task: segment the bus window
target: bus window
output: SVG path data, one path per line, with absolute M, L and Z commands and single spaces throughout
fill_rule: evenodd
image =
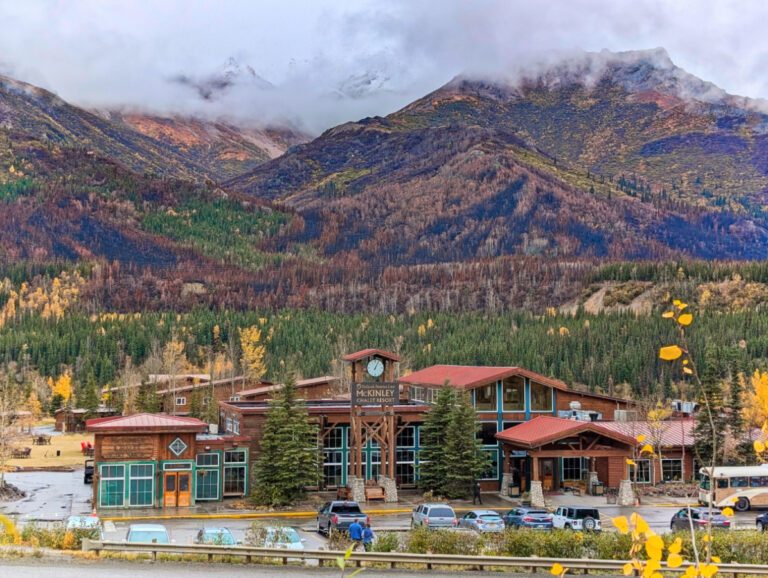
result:
M 744 477 L 731 477 L 730 480 L 730 487 L 735 488 L 749 487 L 748 478 Z
M 708 476 L 704 475 L 702 477 L 701 475 L 700 487 L 701 489 L 708 490 L 710 489 L 710 479 Z
M 717 488 L 719 489 L 723 489 L 728 488 L 728 479 L 726 478 L 721 478 L 717 479 Z
M 758 477 L 750 477 L 750 487 L 768 487 L 768 476 L 762 476 Z

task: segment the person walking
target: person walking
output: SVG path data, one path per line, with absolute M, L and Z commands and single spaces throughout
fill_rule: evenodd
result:
M 363 530 L 362 537 L 362 541 L 364 549 L 367 552 L 371 551 L 373 542 L 375 538 L 375 535 L 371 527 L 370 523 L 367 523 Z
M 477 503 L 481 505 L 483 504 L 482 500 L 481 491 L 481 487 L 479 481 L 475 480 L 473 484 L 472 490 L 473 498 L 473 506 Z
M 357 550 L 357 547 L 362 543 L 363 537 L 363 528 L 361 524 L 356 520 L 350 524 L 348 530 L 349 536 L 352 541 L 354 545 L 354 549 Z

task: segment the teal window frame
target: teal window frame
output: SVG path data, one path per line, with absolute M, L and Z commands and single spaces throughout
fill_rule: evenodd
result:
M 195 460 L 196 465 L 195 482 L 195 501 L 216 501 L 221 498 L 222 486 L 221 466 L 222 458 L 221 452 L 216 451 L 197 453 Z M 211 460 L 207 459 L 200 460 L 201 456 L 205 458 L 216 457 L 215 465 Z
M 132 507 L 153 506 L 155 493 L 155 463 L 132 463 L 128 465 L 128 504 Z M 149 468 L 149 476 L 145 472 L 141 472 L 143 475 L 134 472 L 134 468 Z
M 99 465 L 99 506 L 103 508 L 119 508 L 125 506 L 126 474 L 125 469 L 125 464 L 108 463 Z M 105 475 L 105 471 L 111 469 L 119 469 L 120 475 L 118 476 L 116 471 L 111 473 L 109 476 Z M 111 499 L 105 501 L 105 497 Z

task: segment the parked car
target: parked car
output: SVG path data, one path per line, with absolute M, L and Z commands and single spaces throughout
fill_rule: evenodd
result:
M 66 530 L 74 530 L 79 532 L 83 536 L 95 540 L 101 539 L 103 535 L 102 532 L 103 528 L 99 517 L 95 515 L 74 515 L 68 517 L 66 521 Z
M 198 531 L 194 541 L 196 544 L 219 545 L 227 546 L 236 545 L 239 543 L 228 528 L 224 527 L 207 527 Z
M 331 531 L 347 531 L 350 526 L 355 520 L 362 524 L 370 522 L 370 518 L 363 513 L 357 502 L 349 501 L 332 501 L 324 504 L 319 511 L 317 517 L 317 529 L 319 533 L 329 535 Z
M 552 518 L 553 528 L 562 529 L 568 529 L 590 531 L 600 531 L 601 527 L 599 511 L 595 508 L 583 507 L 572 507 L 562 506 L 557 508 Z
M 503 517 L 506 527 L 512 528 L 552 529 L 553 525 L 552 520 L 552 515 L 546 510 L 522 507 L 513 509 L 506 513 Z
M 171 544 L 170 536 L 165 526 L 158 524 L 132 524 L 129 528 L 126 536 L 125 541 L 130 543 Z
M 722 514 L 720 509 L 714 508 L 710 509 L 706 507 L 701 507 L 697 508 L 684 508 L 675 513 L 670 522 L 670 528 L 673 530 L 689 530 L 692 524 L 694 529 L 698 529 L 705 528 L 711 522 L 712 528 L 726 529 L 730 529 L 731 522 L 727 517 Z
M 505 528 L 504 522 L 500 515 L 496 512 L 491 510 L 472 510 L 459 520 L 459 527 L 472 529 L 482 533 L 491 532 L 503 532 Z
M 84 465 L 84 484 L 89 484 L 93 483 L 94 469 L 94 459 L 86 459 Z
M 307 539 L 302 539 L 296 529 L 289 527 L 267 527 L 265 534 L 264 547 L 269 548 L 282 548 L 290 550 L 305 550 L 304 544 Z
M 759 531 L 764 531 L 768 530 L 768 512 L 759 515 L 756 519 L 756 529 Z
M 458 526 L 458 520 L 452 507 L 446 504 L 438 503 L 427 503 L 416 506 L 413 510 L 411 521 L 411 527 L 424 526 L 431 528 L 453 528 Z

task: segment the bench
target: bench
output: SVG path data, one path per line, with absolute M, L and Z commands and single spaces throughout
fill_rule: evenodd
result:
M 385 500 L 385 493 L 384 488 L 377 486 L 370 486 L 365 488 L 365 495 L 366 501 L 377 500 Z
M 12 459 L 25 459 L 31 457 L 31 448 L 26 447 L 22 449 L 12 449 Z

